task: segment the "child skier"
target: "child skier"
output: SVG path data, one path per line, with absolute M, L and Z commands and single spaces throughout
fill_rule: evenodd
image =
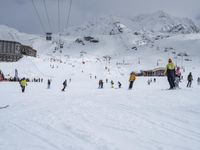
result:
M 175 88 L 179 88 L 179 84 L 181 80 L 181 74 L 180 67 L 177 67 L 175 74 Z

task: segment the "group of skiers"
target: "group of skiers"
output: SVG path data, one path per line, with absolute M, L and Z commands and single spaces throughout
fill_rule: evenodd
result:
M 156 78 L 152 79 L 153 78 L 147 80 L 147 82 L 148 86 L 149 85 L 153 82 L 155 83 L 156 82 Z
M 100 79 L 99 82 L 99 87 L 97 88 L 102 89 L 104 84 L 104 83 L 102 79 Z M 111 87 L 112 88 L 114 88 L 114 81 L 112 80 L 110 81 Z M 122 85 L 120 81 L 116 82 L 118 83 L 118 88 L 121 88 Z M 108 83 L 108 79 L 106 79 L 106 83 Z

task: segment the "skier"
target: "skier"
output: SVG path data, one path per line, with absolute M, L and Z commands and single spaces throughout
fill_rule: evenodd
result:
M 65 91 L 65 89 L 67 85 L 67 80 L 65 79 L 63 83 L 63 87 L 62 91 Z
M 168 76 L 167 77 L 170 87 L 169 89 L 174 89 L 175 87 L 175 82 L 174 84 L 175 78 L 175 66 L 172 61 L 172 59 L 170 59 L 169 58 L 168 63 L 165 70 L 164 74 Z
M 132 89 L 133 84 L 136 79 L 136 76 L 134 72 L 131 72 L 129 80 L 130 84 L 129 85 L 129 89 Z
M 108 79 L 106 77 L 106 83 L 108 83 Z
M 200 77 L 198 77 L 197 82 L 198 85 L 200 85 Z
M 192 82 L 193 78 L 192 73 L 190 72 L 187 78 L 187 81 L 188 79 L 187 87 L 191 87 Z
M 179 88 L 179 84 L 181 80 L 181 74 L 180 67 L 177 67 L 175 75 L 175 87 L 178 88 Z
M 148 84 L 149 86 L 151 84 L 151 80 L 149 78 L 147 82 Z
M 111 83 L 111 88 L 114 88 L 114 81 L 112 79 L 110 83 Z
M 118 88 L 121 88 L 121 84 L 118 80 Z
M 99 88 L 102 89 L 103 87 L 103 80 L 99 80 Z
M 20 82 L 20 85 L 22 89 L 22 93 L 24 93 L 25 89 L 26 85 L 27 87 L 27 82 L 25 78 L 22 78 Z
M 48 84 L 47 88 L 50 89 L 51 81 L 49 78 L 47 84 Z

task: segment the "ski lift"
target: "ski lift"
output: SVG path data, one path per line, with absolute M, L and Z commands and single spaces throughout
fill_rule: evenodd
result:
M 51 32 L 47 32 L 46 35 L 46 39 L 47 41 L 51 41 L 52 39 L 52 33 Z
M 64 47 L 64 43 L 62 42 L 60 42 L 60 48 L 63 48 Z

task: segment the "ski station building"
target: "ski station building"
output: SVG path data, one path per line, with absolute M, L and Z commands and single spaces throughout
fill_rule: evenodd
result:
M 12 62 L 17 61 L 21 58 L 23 57 L 23 55 L 31 56 L 36 57 L 37 51 L 33 49 L 33 48 L 29 46 L 23 45 L 21 43 L 14 41 L 12 41 L 0 40 L 0 61 Z

